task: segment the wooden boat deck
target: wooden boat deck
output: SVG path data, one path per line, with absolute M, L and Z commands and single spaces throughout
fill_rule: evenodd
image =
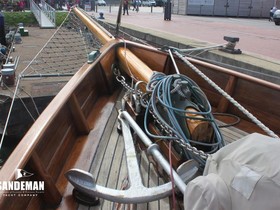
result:
M 113 109 L 97 149 L 97 152 L 92 162 L 90 169 L 90 173 L 92 173 L 96 180 L 98 185 L 104 186 L 115 189 L 124 189 L 128 185 L 127 176 L 127 172 L 125 156 L 123 137 L 118 133 L 117 128 L 118 104 L 121 104 L 117 102 L 114 109 Z M 157 201 L 139 204 L 123 205 L 102 199 L 100 199 L 100 205 L 90 207 L 80 204 L 78 208 L 80 210 L 89 209 L 93 210 L 123 209 L 147 209 L 152 210 L 171 209 L 169 202 L 170 198 L 165 198 Z M 138 160 L 141 167 L 143 183 L 147 187 L 157 186 L 164 183 L 163 179 L 157 176 L 153 165 L 148 159 L 144 152 L 140 151 L 139 159 Z M 230 143 L 246 135 L 245 132 L 233 127 L 220 129 L 227 143 Z M 183 209 L 183 207 L 177 206 L 176 209 Z

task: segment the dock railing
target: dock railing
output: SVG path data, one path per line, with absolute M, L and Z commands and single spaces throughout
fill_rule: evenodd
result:
M 57 11 L 43 0 L 41 0 L 41 2 L 39 5 L 37 4 L 32 0 L 30 0 L 30 9 L 33 13 L 41 28 L 54 28 L 56 27 L 55 20 L 56 22 L 55 15 L 56 17 L 55 11 Z
M 55 12 L 56 10 L 43 0 L 41 0 L 42 7 L 41 8 L 42 10 L 50 20 L 51 22 L 55 24 Z
M 39 24 L 40 26 L 41 24 L 41 10 L 39 6 L 40 5 L 38 5 L 32 0 L 30 0 L 30 9 L 34 15 Z

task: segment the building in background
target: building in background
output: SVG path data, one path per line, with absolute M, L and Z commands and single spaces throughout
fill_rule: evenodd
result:
M 280 0 L 173 0 L 173 4 L 172 11 L 173 14 L 190 15 L 219 16 L 240 17 L 269 18 L 269 12 L 272 7 L 275 6 L 280 9 Z

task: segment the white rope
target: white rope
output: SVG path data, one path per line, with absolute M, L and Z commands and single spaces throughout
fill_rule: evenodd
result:
M 222 89 L 209 78 L 197 68 L 186 59 L 183 55 L 176 51 L 173 52 L 186 64 L 194 71 L 199 75 L 206 81 L 222 95 L 234 105 L 249 118 L 257 125 L 269 135 L 272 137 L 277 138 L 279 138 L 275 133 L 266 126 L 259 120 L 247 110 L 232 97 Z
M 190 52 L 204 50 L 213 50 L 219 48 L 221 48 L 227 44 L 226 42 L 225 44 L 221 44 L 212 46 L 200 47 L 194 48 L 184 49 L 180 49 L 181 52 Z
M 39 117 L 40 113 L 39 110 L 34 100 L 34 99 L 31 94 L 30 94 L 21 87 L 21 90 L 27 94 L 31 99 L 34 106 Z

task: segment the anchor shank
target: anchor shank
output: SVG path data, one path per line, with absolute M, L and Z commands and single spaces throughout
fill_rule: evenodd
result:
M 124 119 L 120 119 L 122 127 L 122 132 L 124 140 L 125 150 L 127 163 L 127 167 L 130 184 L 131 186 L 129 187 L 143 187 L 142 179 L 141 174 L 139 167 L 138 161 L 137 160 L 135 148 L 133 142 L 131 133 L 129 125 L 128 126 Z
M 153 143 L 142 130 L 137 124 L 134 120 L 129 114 L 128 112 L 124 111 L 122 111 L 120 115 L 121 116 L 125 118 L 129 123 L 129 124 L 137 134 L 142 141 L 148 148 L 150 147 L 152 148 L 148 149 L 149 151 L 158 162 L 163 168 L 168 175 L 172 175 L 170 173 L 170 166 L 169 162 L 165 159 L 158 149 L 157 147 L 153 146 Z M 183 194 L 185 192 L 186 186 L 185 182 L 184 182 L 174 169 L 172 169 L 173 178 L 176 185 Z

